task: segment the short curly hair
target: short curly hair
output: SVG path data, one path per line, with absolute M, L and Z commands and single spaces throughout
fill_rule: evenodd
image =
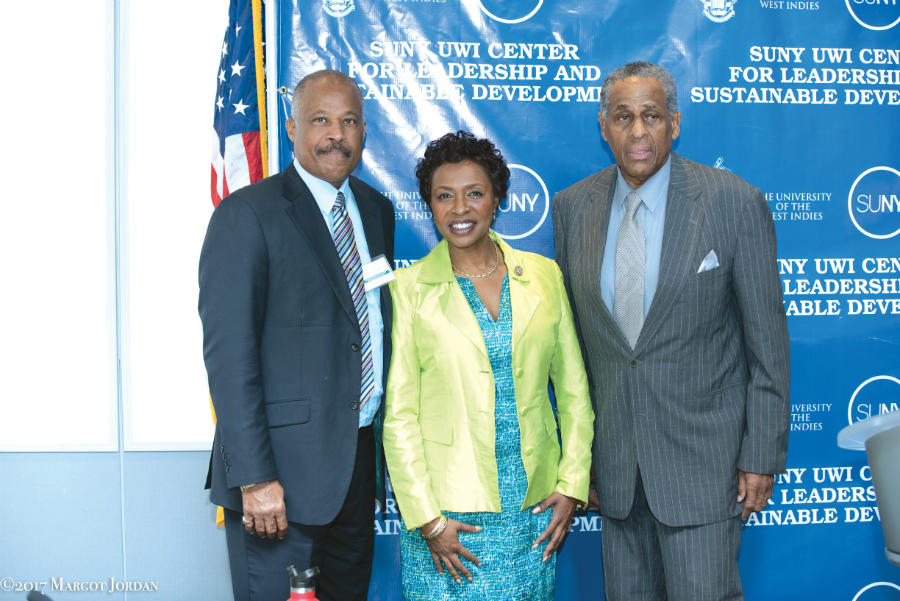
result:
M 419 191 L 423 200 L 430 206 L 433 176 L 438 167 L 446 163 L 458 163 L 467 159 L 481 166 L 489 177 L 495 198 L 498 202 L 506 198 L 510 176 L 510 171 L 501 153 L 490 140 L 475 137 L 472 133 L 460 129 L 455 133 L 449 133 L 429 143 L 422 158 L 418 161 L 415 173 L 419 183 Z

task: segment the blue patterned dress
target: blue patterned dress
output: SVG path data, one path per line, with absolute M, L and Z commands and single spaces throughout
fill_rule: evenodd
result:
M 473 577 L 473 583 L 464 578 L 458 585 L 447 572 L 441 575 L 435 570 L 428 547 L 417 530 L 401 529 L 400 544 L 402 559 L 402 588 L 405 601 L 552 601 L 554 597 L 556 554 L 545 562 L 541 561 L 547 540 L 536 549 L 530 549 L 533 543 L 550 523 L 551 509 L 536 515 L 531 513 L 531 508 L 521 509 L 528 486 L 522 459 L 512 368 L 512 319 L 508 279 L 504 277 L 498 318 L 495 323 L 478 296 L 471 280 L 457 277 L 458 282 L 480 326 L 494 376 L 496 437 L 495 444 L 501 512 L 443 513 L 448 517 L 483 528 L 479 533 L 459 532 L 459 540 L 483 563 L 480 568 L 460 557 Z

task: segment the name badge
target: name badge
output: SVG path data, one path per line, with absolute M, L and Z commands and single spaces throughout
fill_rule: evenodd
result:
M 380 254 L 370 262 L 362 266 L 365 291 L 370 291 L 380 287 L 396 279 L 394 274 L 385 256 Z

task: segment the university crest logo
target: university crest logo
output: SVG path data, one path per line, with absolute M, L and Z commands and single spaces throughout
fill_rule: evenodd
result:
M 345 16 L 350 13 L 355 9 L 354 0 L 322 0 L 323 8 L 328 15 L 338 18 Z
M 710 20 L 717 23 L 722 23 L 732 18 L 735 14 L 734 6 L 738 0 L 701 0 L 704 6 L 703 13 Z

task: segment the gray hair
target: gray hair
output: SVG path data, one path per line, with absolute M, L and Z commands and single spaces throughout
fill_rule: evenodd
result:
M 614 83 L 632 77 L 657 79 L 662 85 L 665 93 L 667 109 L 670 115 L 674 115 L 678 109 L 676 84 L 673 77 L 667 69 L 655 64 L 643 61 L 635 61 L 620 67 L 611 72 L 606 78 L 601 89 L 600 112 L 604 119 L 606 118 L 609 99 L 609 91 Z
M 357 83 L 350 77 L 343 72 L 331 69 L 323 69 L 309 74 L 302 78 L 295 88 L 292 97 L 291 117 L 296 121 L 299 119 L 299 110 L 300 100 L 305 90 L 306 86 L 310 83 L 324 79 L 333 79 L 348 84 L 355 90 L 360 102 L 361 108 L 363 105 L 363 98 L 362 93 Z

